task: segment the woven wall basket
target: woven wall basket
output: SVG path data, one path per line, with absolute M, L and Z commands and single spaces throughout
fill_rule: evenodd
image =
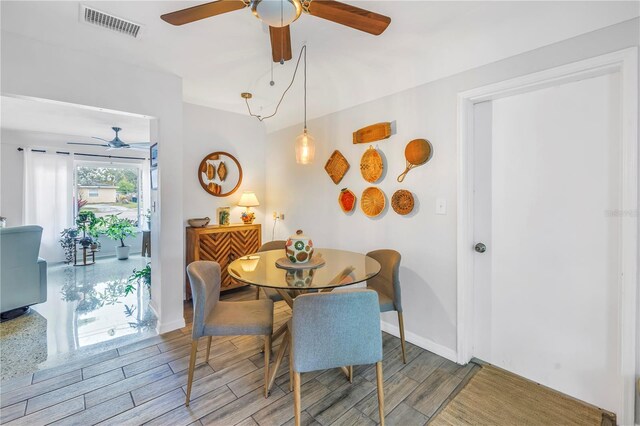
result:
M 379 188 L 375 187 L 368 187 L 363 191 L 360 202 L 361 208 L 365 215 L 372 217 L 378 216 L 384 210 L 386 202 L 385 196 L 383 192 Z
M 360 168 L 362 176 L 368 183 L 373 183 L 379 180 L 382 176 L 384 167 L 382 158 L 378 151 L 374 148 L 371 145 L 364 153 L 361 158 Z

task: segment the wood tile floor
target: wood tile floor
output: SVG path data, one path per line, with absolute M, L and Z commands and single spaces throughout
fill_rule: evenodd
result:
M 204 363 L 205 338 L 200 347 L 190 408 L 184 406 L 187 370 L 190 346 L 190 325 L 184 328 L 47 370 L 2 382 L 0 393 L 0 424 L 53 425 L 135 425 L 142 424 L 165 425 L 293 425 L 292 396 L 289 392 L 288 359 L 284 362 L 270 396 L 267 400 L 262 396 L 263 370 L 262 338 L 251 336 L 214 338 L 210 359 Z M 468 375 L 474 374 L 474 365 L 461 366 L 411 344 L 407 344 L 407 364 L 402 364 L 399 339 L 384 333 L 384 380 L 386 421 L 388 425 L 424 425 Z M 378 423 L 377 403 L 374 366 L 359 366 L 354 368 L 354 381 L 351 385 L 338 369 L 302 374 L 303 425 L 370 425 Z M 285 322 L 291 312 L 284 302 L 278 302 L 275 309 L 275 327 Z M 255 297 L 255 289 L 244 289 L 224 297 L 231 300 L 247 300 Z M 185 306 L 185 317 L 191 318 L 191 304 Z M 274 353 L 280 342 L 275 342 Z

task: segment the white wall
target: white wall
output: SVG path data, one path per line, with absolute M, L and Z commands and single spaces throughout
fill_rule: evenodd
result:
M 403 254 L 401 273 L 407 339 L 454 360 L 456 343 L 456 146 L 457 94 L 463 91 L 639 44 L 639 19 L 629 21 L 478 68 L 310 121 L 307 126 L 317 142 L 315 164 L 306 167 L 295 164 L 293 142 L 302 129 L 301 125 L 268 134 L 267 169 L 267 211 L 278 210 L 288 215 L 278 231 L 276 238 L 285 237 L 298 228 L 303 228 L 319 247 L 335 247 L 363 252 L 383 247 L 396 249 Z M 385 156 L 386 175 L 378 186 L 386 193 L 388 203 L 395 190 L 402 188 L 412 191 L 416 200 L 415 214 L 409 217 L 398 216 L 389 208 L 378 218 L 368 219 L 359 208 L 351 215 L 344 215 L 337 204 L 337 197 L 341 188 L 348 187 L 359 197 L 363 189 L 369 186 L 359 175 L 359 160 L 367 145 L 352 145 L 351 134 L 357 129 L 377 121 L 397 121 L 397 133 L 389 139 L 375 144 Z M 402 184 L 395 180 L 404 168 L 404 145 L 413 138 L 427 138 L 433 143 L 434 154 L 430 162 L 410 172 Z M 326 160 L 334 149 L 340 149 L 352 166 L 341 183 L 335 186 L 323 169 Z M 447 215 L 435 215 L 435 200 L 443 197 L 447 202 Z M 388 329 L 393 330 L 396 323 L 394 314 L 384 314 Z
M 237 206 L 242 191 L 248 190 L 254 191 L 261 205 L 252 209 L 256 214 L 256 222 L 264 225 L 265 185 L 265 169 L 266 135 L 263 124 L 256 119 L 248 116 L 185 103 L 183 108 L 184 116 L 183 149 L 184 179 L 183 183 L 184 225 L 188 226 L 186 219 L 209 216 L 212 225 L 217 223 L 216 208 L 226 206 L 231 207 L 231 223 L 241 223 L 240 213 L 245 209 Z M 206 192 L 200 185 L 197 174 L 201 160 L 208 154 L 216 151 L 224 151 L 234 156 L 241 165 L 243 173 L 242 183 L 236 192 L 227 197 L 215 197 Z
M 158 315 L 158 329 L 162 332 L 184 326 L 181 285 L 175 285 L 182 282 L 184 263 L 184 242 L 182 194 L 182 80 L 175 75 L 149 70 L 104 57 L 37 41 L 3 31 L 1 43 L 1 87 L 4 94 L 18 95 L 46 99 L 146 115 L 157 119 L 152 128 L 152 137 L 159 142 L 159 190 L 154 194 L 161 207 L 154 215 L 152 240 L 154 272 L 153 277 L 152 304 Z

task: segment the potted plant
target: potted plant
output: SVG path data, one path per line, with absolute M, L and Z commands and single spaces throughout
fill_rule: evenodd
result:
M 59 241 L 65 253 L 65 263 L 69 264 L 73 261 L 75 249 L 75 240 L 77 236 L 78 232 L 76 228 L 67 228 L 60 232 L 61 237 Z
M 134 268 L 133 273 L 128 279 L 128 283 L 125 289 L 125 295 L 127 295 L 135 290 L 132 283 L 136 282 L 139 284 L 144 284 L 150 291 L 151 287 L 151 265 L 149 262 L 143 269 L 139 270 Z
M 103 220 L 107 237 L 120 242 L 120 246 L 116 246 L 116 255 L 119 260 L 128 260 L 130 247 L 125 245 L 124 239 L 135 234 L 135 228 L 133 222 L 128 219 L 121 218 L 117 215 L 110 215 L 103 218 Z
M 151 209 L 147 209 L 146 213 L 142 215 L 145 217 L 147 224 L 147 230 L 151 231 L 151 218 L 152 212 L 151 214 Z

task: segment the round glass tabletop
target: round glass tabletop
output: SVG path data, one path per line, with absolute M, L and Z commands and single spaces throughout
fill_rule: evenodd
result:
M 331 249 L 316 249 L 313 255 L 314 259 L 320 255 L 325 262 L 323 265 L 313 269 L 282 269 L 276 266 L 276 261 L 285 257 L 285 250 L 275 250 L 256 253 L 234 260 L 228 267 L 229 274 L 235 279 L 255 286 L 286 289 L 318 289 L 333 288 L 362 282 L 377 275 L 380 271 L 381 266 L 376 260 L 363 254 L 347 251 Z

